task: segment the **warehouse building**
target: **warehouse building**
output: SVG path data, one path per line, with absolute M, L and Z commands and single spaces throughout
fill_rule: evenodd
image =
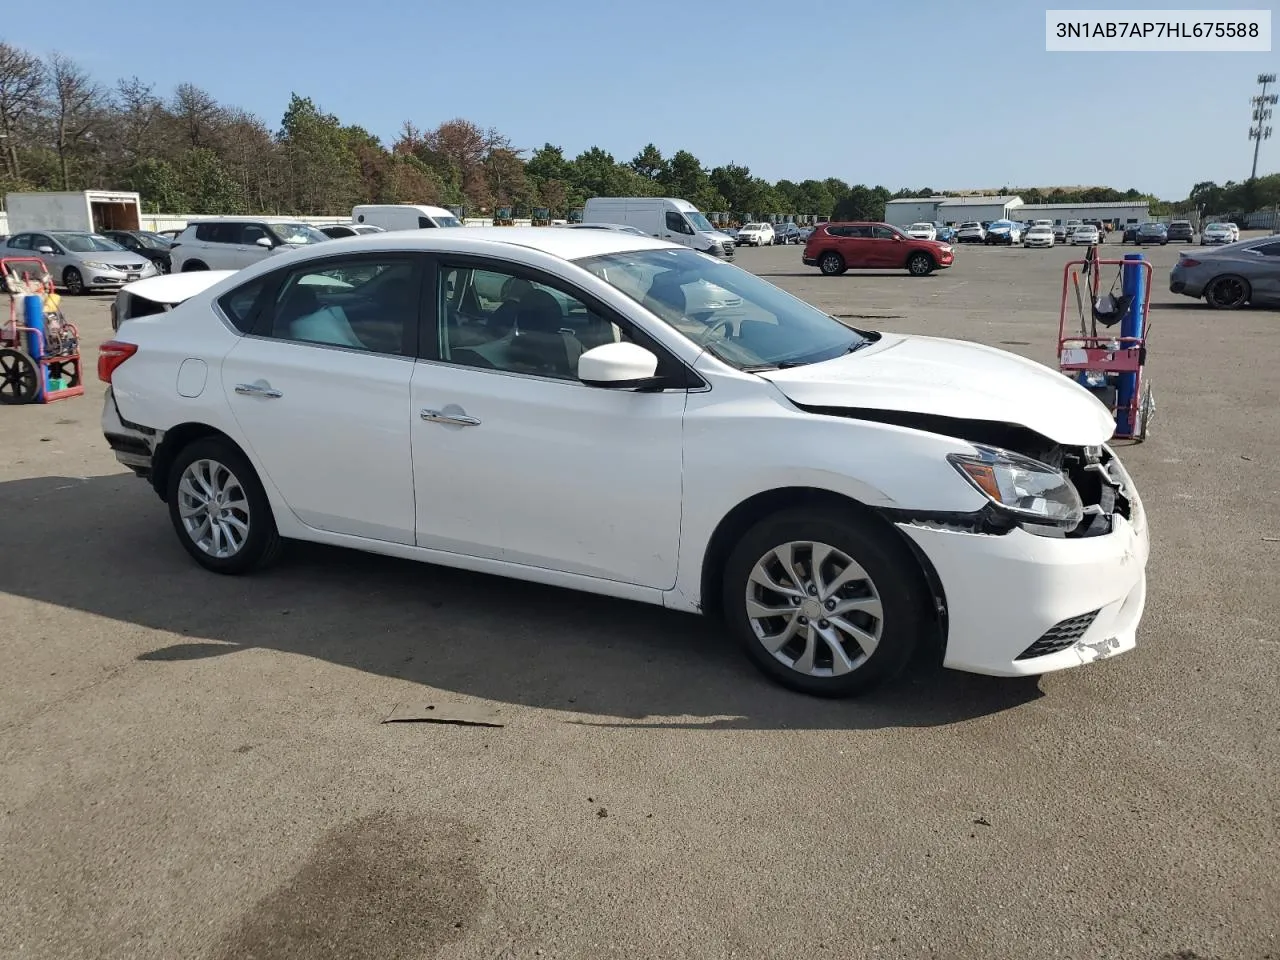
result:
M 1056 224 L 1074 220 L 1094 219 L 1117 224 L 1140 223 L 1149 219 L 1149 204 L 1145 201 L 1127 201 L 1111 203 L 1064 203 L 1026 204 L 1017 196 L 951 196 L 940 195 L 926 198 L 911 198 L 887 201 L 884 221 L 903 228 L 917 222 L 930 222 L 956 224 L 969 221 L 983 222 L 1003 219 L 1026 220 L 1049 219 Z
M 1074 220 L 1092 219 L 1119 225 L 1149 221 L 1149 203 L 1145 201 L 1125 201 L 1112 203 L 1080 203 L 1024 204 L 1017 209 L 1020 220 L 1050 219 L 1056 224 Z
M 896 226 L 903 227 L 918 222 L 958 223 L 968 221 L 989 221 L 1003 219 L 1023 219 L 1019 212 L 1024 207 L 1021 198 L 1016 196 L 935 196 L 927 198 L 911 198 L 887 201 L 885 209 L 885 221 Z

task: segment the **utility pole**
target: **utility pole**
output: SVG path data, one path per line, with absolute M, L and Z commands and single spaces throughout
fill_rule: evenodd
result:
M 1275 105 L 1280 98 L 1275 94 L 1268 95 L 1267 87 L 1277 81 L 1277 74 L 1258 74 L 1257 82 L 1261 87 L 1261 93 L 1250 100 L 1253 106 L 1252 121 L 1256 126 L 1250 125 L 1249 138 L 1255 142 L 1252 170 L 1250 180 L 1256 179 L 1260 147 L 1262 140 L 1271 138 L 1272 128 L 1265 123 L 1272 117 L 1273 111 L 1269 108 Z

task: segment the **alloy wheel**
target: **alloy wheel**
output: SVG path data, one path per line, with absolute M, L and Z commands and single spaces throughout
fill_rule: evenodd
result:
M 788 542 L 769 551 L 754 565 L 748 580 L 745 601 L 747 618 L 759 643 L 781 664 L 803 675 L 814 677 L 839 677 L 859 669 L 875 652 L 883 633 L 883 609 L 880 594 L 866 571 L 847 554 L 823 542 Z
M 188 464 L 178 484 L 179 514 L 183 528 L 193 544 L 202 552 L 216 559 L 232 558 L 242 550 L 249 536 L 251 517 L 247 494 L 238 478 L 223 464 L 211 459 L 200 459 Z

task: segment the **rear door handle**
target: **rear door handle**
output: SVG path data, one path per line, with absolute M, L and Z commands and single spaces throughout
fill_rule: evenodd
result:
M 465 415 L 447 415 L 437 410 L 423 409 L 420 414 L 421 418 L 426 421 L 458 426 L 476 426 L 482 424 L 479 419 Z
M 282 392 L 273 388 L 268 384 L 262 381 L 250 384 L 237 384 L 234 389 L 237 394 L 249 396 L 255 396 L 265 398 L 279 398 L 283 396 Z

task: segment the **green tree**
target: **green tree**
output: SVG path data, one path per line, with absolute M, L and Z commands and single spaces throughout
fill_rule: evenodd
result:
M 349 212 L 361 195 L 358 164 L 348 144 L 347 136 L 335 116 L 322 112 L 311 99 L 294 93 L 286 110 L 278 137 L 289 178 L 287 197 L 291 210 L 303 214 L 332 214 Z
M 631 160 L 629 166 L 638 175 L 648 180 L 659 180 L 668 166 L 656 145 L 649 143 Z
M 235 214 L 243 212 L 243 204 L 239 186 L 233 177 L 229 175 L 217 154 L 209 148 L 194 148 L 186 151 L 178 170 L 178 175 L 181 189 L 189 208 L 186 212 L 198 214 Z

